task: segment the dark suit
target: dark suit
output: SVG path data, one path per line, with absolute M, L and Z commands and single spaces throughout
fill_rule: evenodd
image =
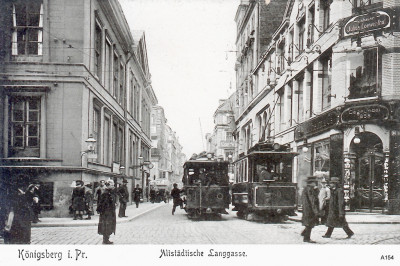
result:
M 133 195 L 135 203 L 136 203 L 136 207 L 138 208 L 139 206 L 140 200 L 142 193 L 142 189 L 140 188 L 135 188 L 133 191 Z
M 116 222 L 115 203 L 112 189 L 106 189 L 101 195 L 96 211 L 100 214 L 98 228 L 98 234 L 103 235 L 103 242 L 107 242 L 110 236 L 113 232 L 115 235 L 116 227 Z
M 118 188 L 118 193 L 120 205 L 118 217 L 126 217 L 125 212 L 127 205 L 128 200 L 129 202 L 129 193 L 126 185 L 124 185 Z
M 302 194 L 302 204 L 303 208 L 302 223 L 305 227 L 304 232 L 303 230 L 302 234 L 304 237 L 304 241 L 309 241 L 310 239 L 311 231 L 314 226 L 318 223 L 318 216 L 319 212 L 318 201 L 318 190 L 310 186 L 306 186 L 303 191 Z

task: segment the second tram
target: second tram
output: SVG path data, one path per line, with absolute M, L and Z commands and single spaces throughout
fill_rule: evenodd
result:
M 281 221 L 289 215 L 293 215 L 297 207 L 297 184 L 292 181 L 292 162 L 297 153 L 288 151 L 287 147 L 278 144 L 266 143 L 262 144 L 258 144 L 245 155 L 241 156 L 235 163 L 235 183 L 232 187 L 232 203 L 238 217 L 248 220 L 263 219 L 277 220 Z

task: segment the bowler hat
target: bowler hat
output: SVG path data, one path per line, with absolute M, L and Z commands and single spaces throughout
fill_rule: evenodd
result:
M 92 184 L 91 183 L 87 183 L 85 186 L 89 188 L 92 188 Z
M 341 180 L 337 177 L 331 177 L 329 182 L 332 183 L 339 183 L 340 181 Z
M 84 185 L 84 182 L 81 180 L 76 180 L 76 185 Z
M 124 178 L 123 183 L 127 183 L 129 182 L 125 179 Z

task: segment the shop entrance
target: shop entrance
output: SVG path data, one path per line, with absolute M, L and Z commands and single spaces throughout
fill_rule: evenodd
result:
M 352 142 L 352 149 L 356 155 L 356 177 L 355 184 L 356 208 L 360 210 L 368 210 L 372 212 L 375 210 L 381 210 L 384 206 L 383 174 L 384 174 L 383 168 L 384 164 L 383 146 L 380 138 L 374 134 L 369 132 L 365 132 L 358 135 L 359 143 Z

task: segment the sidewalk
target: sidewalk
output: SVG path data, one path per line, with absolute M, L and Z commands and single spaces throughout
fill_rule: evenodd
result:
M 400 224 L 400 215 L 388 215 L 375 213 L 353 212 L 347 212 L 346 215 L 346 219 L 349 224 Z M 289 216 L 289 220 L 299 222 L 301 222 L 302 217 L 302 213 L 298 212 L 296 212 L 297 216 Z
M 32 227 L 65 227 L 88 226 L 97 226 L 99 221 L 99 214 L 96 213 L 92 218 L 91 220 L 75 220 L 71 217 L 65 218 L 38 218 L 42 221 L 37 223 L 32 223 Z M 117 223 L 123 223 L 128 222 L 138 217 L 158 208 L 166 205 L 164 202 L 160 203 L 155 203 L 153 204 L 149 202 L 140 203 L 139 208 L 138 209 L 134 203 L 132 205 L 128 205 L 126 210 L 126 214 L 128 217 L 123 218 L 119 218 L 118 215 L 119 205 L 116 207 Z M 87 217 L 85 214 L 83 218 Z

